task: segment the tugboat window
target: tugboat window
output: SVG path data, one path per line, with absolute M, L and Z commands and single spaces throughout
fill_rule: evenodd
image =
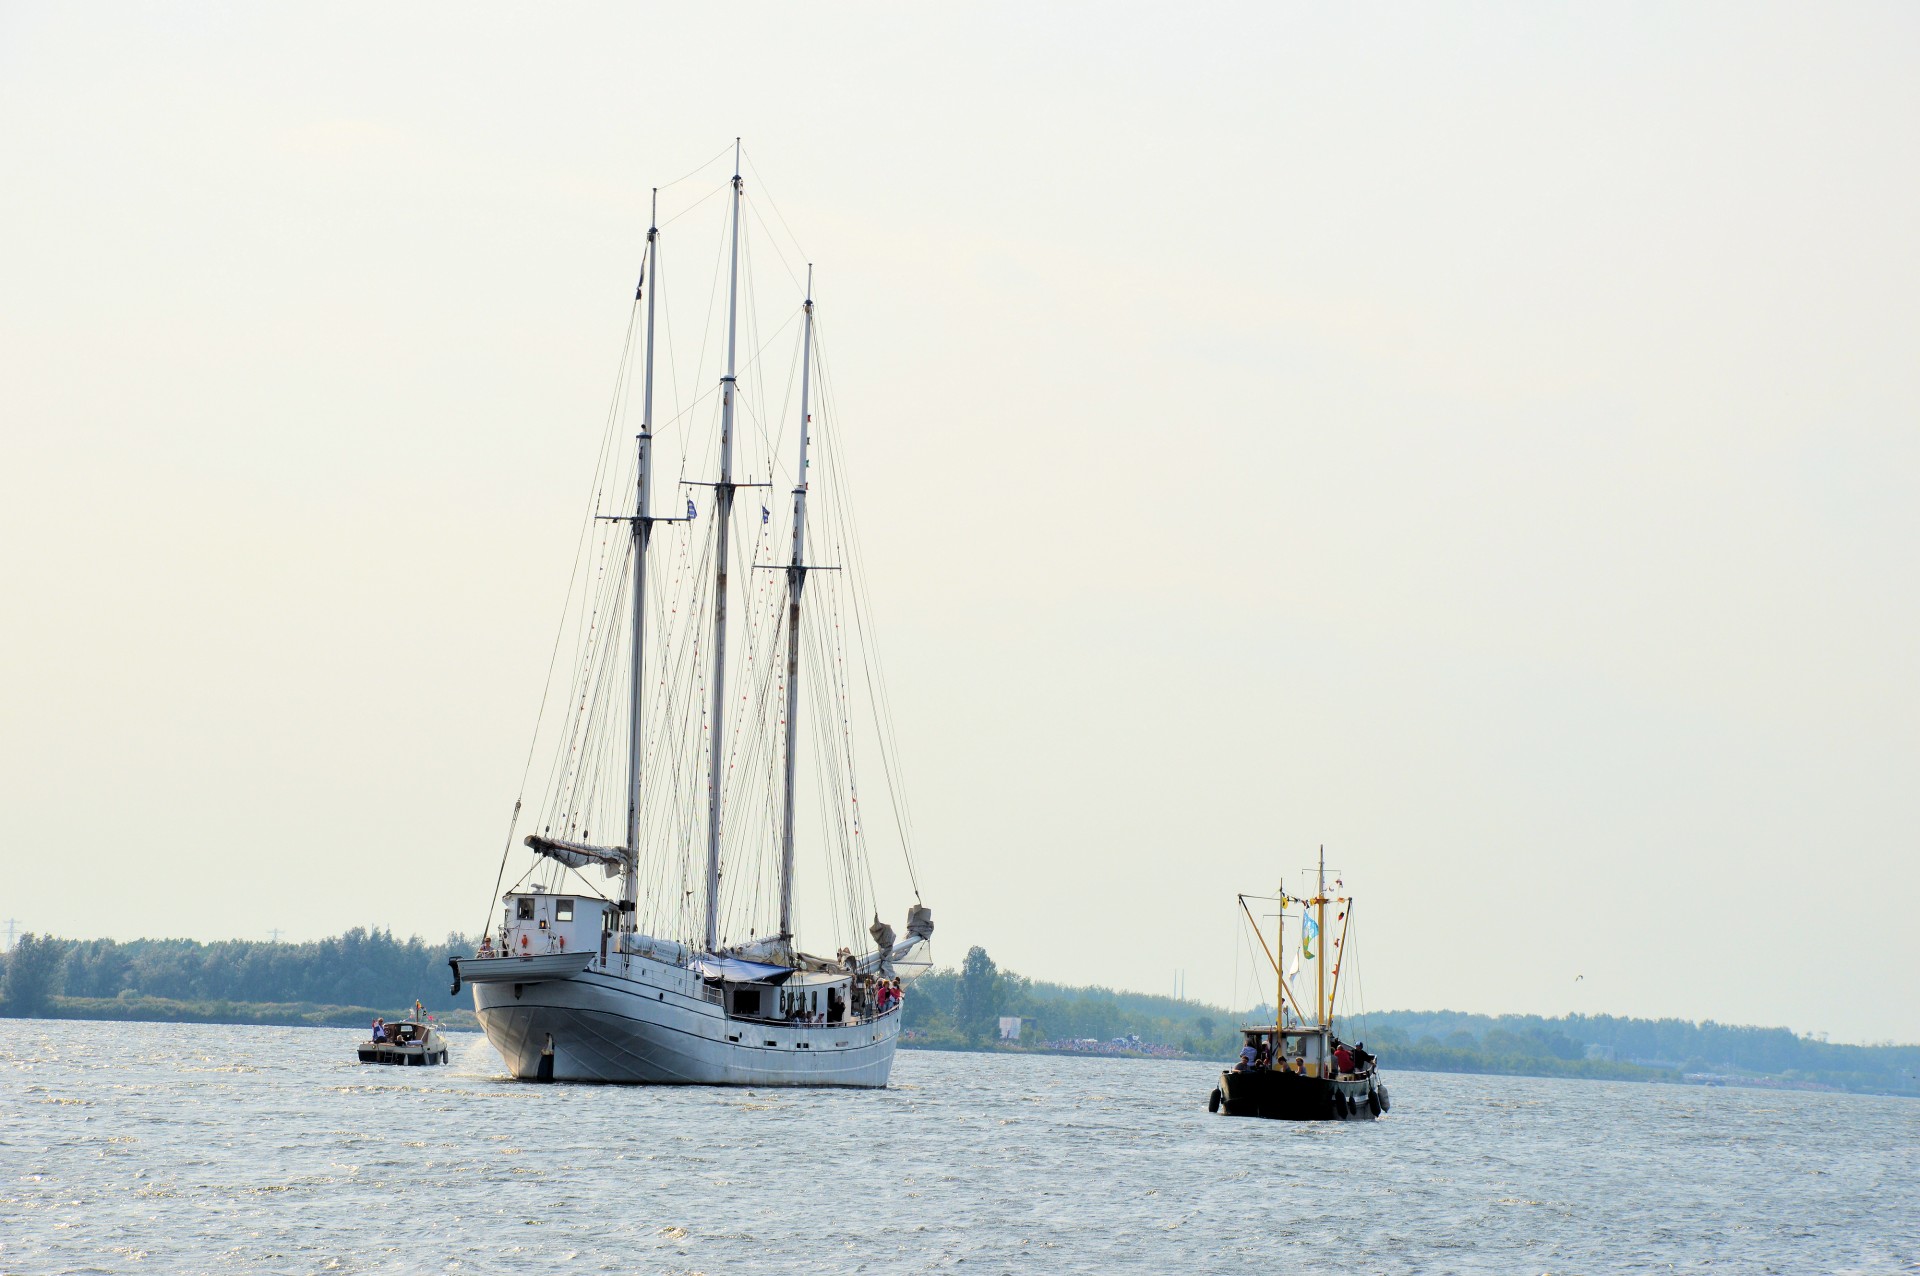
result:
M 563 899 L 556 902 L 556 919 L 561 922 L 572 922 L 574 914 L 574 901 L 570 899 Z

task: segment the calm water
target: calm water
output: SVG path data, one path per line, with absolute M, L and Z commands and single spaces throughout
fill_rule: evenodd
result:
M 1209 1116 L 1203 1107 L 1214 1069 L 1202 1064 L 902 1052 L 889 1092 L 807 1092 L 539 1087 L 505 1081 L 484 1038 L 460 1036 L 448 1069 L 399 1070 L 350 1063 L 355 1031 L 0 1021 L 0 1272 L 391 1272 L 1194 1271 L 1289 1272 L 1312 1266 L 1353 1272 L 1920 1272 L 1920 1104 L 1909 1100 L 1408 1073 L 1389 1076 L 1396 1110 L 1382 1122 L 1299 1126 Z

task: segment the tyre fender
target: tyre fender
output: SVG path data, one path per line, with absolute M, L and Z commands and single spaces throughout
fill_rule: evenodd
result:
M 1217 1113 L 1221 1107 L 1222 1099 L 1220 1088 L 1216 1087 L 1211 1092 L 1208 1101 L 1208 1111 L 1211 1113 Z

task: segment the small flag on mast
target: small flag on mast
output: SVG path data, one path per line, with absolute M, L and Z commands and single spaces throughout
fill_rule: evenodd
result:
M 693 520 L 697 519 L 697 509 L 693 500 L 690 497 L 687 502 L 687 520 Z

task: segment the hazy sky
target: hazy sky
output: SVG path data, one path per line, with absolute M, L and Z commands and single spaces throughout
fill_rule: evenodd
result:
M 1232 896 L 1295 874 L 1321 842 L 1361 895 L 1359 949 L 1370 1006 L 1675 1015 L 1916 1041 L 1920 580 L 1920 12 L 1907 5 L 983 6 L 672 7 L 10 5 L 0 12 L 0 914 L 61 935 L 315 936 L 366 923 L 434 936 L 480 924 L 490 893 L 642 249 L 648 195 L 742 134 L 820 277 L 941 959 L 977 943 L 1023 974 L 1196 995 L 1252 998 Z

